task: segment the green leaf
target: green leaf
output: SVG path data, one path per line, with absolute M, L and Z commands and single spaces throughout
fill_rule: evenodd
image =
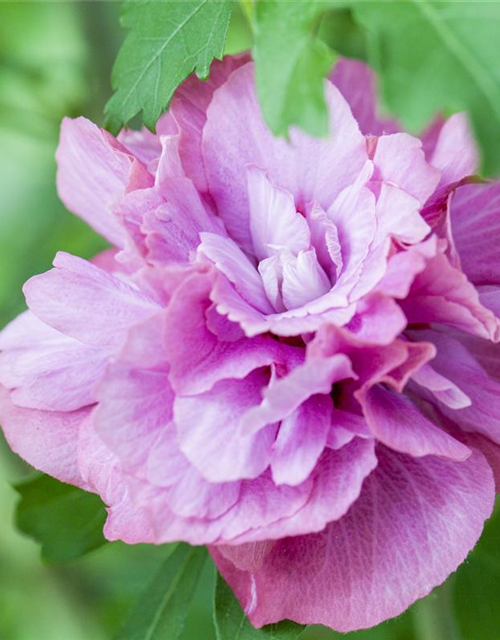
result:
M 105 107 L 108 118 L 108 125 L 114 130 L 118 129 L 142 110 L 144 124 L 153 131 L 160 114 L 167 108 L 175 90 L 194 70 L 201 79 L 208 78 L 211 60 L 222 57 L 233 4 L 233 0 L 128 0 L 123 4 L 122 23 L 130 31 L 119 53 L 113 70 L 112 81 L 116 91 Z
M 20 531 L 33 538 L 43 546 L 41 551 L 43 559 L 50 563 L 62 563 L 74 560 L 106 543 L 103 533 L 103 528 L 106 518 L 105 506 L 97 495 L 86 492 L 71 485 L 64 484 L 46 475 L 40 475 L 16 485 L 15 488 L 21 497 L 16 510 L 16 524 Z
M 500 503 L 498 500 L 494 514 L 486 524 L 482 537 L 465 562 L 458 570 L 455 576 L 454 590 L 454 609 L 455 617 L 460 629 L 462 640 L 497 640 L 499 636 L 500 622 L 500 608 L 498 604 L 500 589 Z
M 388 2 L 352 2 L 358 20 L 369 32 L 369 58 L 379 73 L 382 92 L 387 108 L 396 114 L 408 128 L 417 132 L 439 111 L 449 113 L 467 109 L 482 151 L 483 170 L 487 173 L 500 173 L 500 66 L 497 62 L 500 58 L 500 2 L 458 2 L 423 0 L 392 0 Z
M 218 572 L 216 581 L 214 611 L 214 618 L 217 640 L 295 640 L 304 631 L 305 627 L 287 620 L 258 629 L 254 628 L 248 620 L 233 592 Z
M 265 120 L 276 135 L 286 136 L 291 125 L 297 125 L 312 135 L 326 135 L 328 131 L 328 116 L 324 93 L 324 79 L 330 70 L 334 60 L 334 53 L 320 40 L 315 36 L 315 29 L 323 12 L 329 8 L 329 2 L 322 0 L 296 0 L 290 3 L 279 0 L 258 0 L 255 11 L 255 41 L 253 53 L 256 65 L 256 79 L 258 95 Z
M 346 8 L 328 12 L 322 19 L 319 27 L 318 36 L 332 49 L 340 55 L 351 58 L 366 60 L 367 56 L 366 47 L 366 31 L 355 21 L 351 10 Z
M 157 575 L 140 597 L 127 622 L 115 640 L 177 640 L 182 632 L 189 608 L 206 556 L 206 551 L 204 547 L 191 547 L 185 544 L 179 544 L 165 562 Z

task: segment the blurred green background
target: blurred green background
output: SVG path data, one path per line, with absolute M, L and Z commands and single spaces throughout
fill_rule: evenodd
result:
M 88 258 L 103 248 L 103 241 L 64 209 L 55 192 L 55 154 L 61 117 L 84 115 L 102 125 L 104 105 L 111 93 L 110 73 L 121 39 L 118 2 L 0 2 L 0 322 L 2 326 L 24 308 L 21 286 L 29 276 L 49 268 L 55 252 L 60 249 Z M 113 638 L 136 598 L 169 552 L 167 547 L 141 546 L 131 547 L 118 543 L 109 544 L 78 562 L 58 568 L 41 563 L 38 545 L 16 531 L 13 518 L 17 497 L 12 485 L 32 472 L 10 452 L 2 439 L 0 443 L 0 640 L 104 640 Z M 400 618 L 370 631 L 344 636 L 368 640 L 454 639 L 455 623 L 448 613 L 449 584 Z M 495 557 L 496 539 L 494 527 L 489 538 L 476 554 L 482 556 L 484 564 L 468 563 L 462 583 L 474 585 L 477 574 L 483 590 L 455 589 L 455 609 L 480 613 L 500 632 L 499 614 L 491 597 L 491 588 L 499 594 L 500 561 Z M 184 640 L 210 640 L 215 637 L 212 625 L 213 568 L 208 562 L 184 634 Z M 249 47 L 249 34 L 242 14 L 234 18 L 228 40 L 229 53 Z M 324 640 L 338 635 L 320 628 L 310 628 L 301 637 L 305 640 Z M 465 614 L 461 637 L 467 640 L 489 640 L 483 634 L 475 635 L 473 622 L 467 631 L 467 621 L 475 616 Z M 488 569 L 492 577 L 484 582 Z M 351 29 L 353 24 L 348 20 L 344 23 Z

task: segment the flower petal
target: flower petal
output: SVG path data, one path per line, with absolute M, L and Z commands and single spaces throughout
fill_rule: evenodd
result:
M 28 305 L 35 315 L 41 320 L 64 334 L 91 345 L 105 345 L 122 343 L 128 327 L 155 314 L 160 308 L 153 300 L 128 284 L 80 258 L 59 251 L 54 261 L 55 268 L 41 275 L 35 276 L 25 284 L 24 289 Z
M 271 464 L 273 479 L 276 484 L 286 484 L 294 486 L 306 480 L 314 468 L 326 444 L 328 434 L 331 427 L 332 410 L 333 404 L 331 398 L 326 395 L 315 395 L 307 400 L 291 414 L 282 421 L 273 449 Z
M 490 184 L 475 184 L 465 185 L 457 189 L 451 201 L 449 214 L 451 222 L 451 230 L 462 268 L 470 280 L 476 285 L 485 285 L 500 284 L 500 182 Z
M 296 211 L 293 197 L 291 193 L 277 187 L 269 180 L 264 171 L 253 165 L 247 168 L 248 186 L 248 193 L 250 212 L 250 229 L 255 255 L 259 261 L 270 257 L 280 250 L 279 247 L 285 248 L 295 255 L 309 247 L 310 241 L 310 234 L 307 222 L 303 216 Z
M 246 167 L 250 164 L 265 168 L 273 183 L 293 194 L 296 206 L 301 211 L 309 201 L 316 201 L 326 210 L 344 186 L 352 183 L 367 158 L 365 141 L 345 101 L 337 89 L 327 83 L 327 101 L 330 111 L 330 137 L 325 140 L 313 138 L 298 130 L 291 131 L 291 142 L 276 138 L 263 122 L 255 90 L 253 67 L 252 62 L 233 72 L 227 82 L 216 91 L 207 112 L 207 121 L 203 134 L 203 155 L 210 192 L 229 233 L 249 253 L 253 245 L 250 232 L 249 207 L 247 191 Z
M 62 121 L 60 142 L 56 155 L 58 164 L 57 185 L 59 195 L 67 207 L 113 244 L 123 248 L 125 240 L 125 233 L 113 211 L 114 206 L 127 190 L 131 180 L 135 180 L 135 189 L 139 184 L 143 187 L 150 186 L 152 180 L 143 165 L 137 160 L 117 141 L 109 134 L 84 118 L 71 119 L 67 118 Z
M 369 426 L 373 434 L 378 440 L 391 449 L 417 457 L 432 455 L 460 461 L 467 459 L 471 453 L 467 447 L 423 416 L 410 400 L 403 395 L 387 390 L 380 386 L 375 386 L 370 389 L 362 400 L 363 409 Z
M 424 596 L 448 577 L 465 558 L 480 536 L 485 519 L 491 514 L 494 502 L 494 485 L 491 469 L 479 451 L 461 464 L 429 456 L 417 459 L 383 449 L 378 452 L 379 465 L 364 483 L 361 496 L 342 519 L 315 535 L 288 538 L 278 541 L 266 555 L 259 569 L 252 573 L 240 570 L 212 547 L 211 551 L 219 570 L 232 588 L 253 624 L 258 627 L 287 618 L 303 624 L 323 624 L 342 632 L 374 626 L 383 620 L 400 614 L 415 600 Z
M 254 435 L 244 435 L 239 425 L 242 417 L 250 407 L 258 404 L 261 398 L 261 391 L 268 382 L 269 376 L 264 370 L 256 370 L 241 380 L 225 380 L 217 383 L 210 391 L 191 397 L 177 397 L 174 404 L 174 420 L 177 426 L 179 445 L 182 451 L 204 477 L 211 482 L 223 482 L 245 478 L 254 478 L 261 474 L 269 464 L 271 458 L 272 446 L 277 429 L 276 425 L 270 424 Z
M 12 403 L 9 392 L 4 388 L 0 386 L 0 423 L 10 448 L 32 466 L 39 470 L 65 482 L 86 488 L 86 484 L 79 471 L 77 461 L 77 444 L 79 431 L 82 423 L 89 414 L 89 409 L 85 408 L 69 412 L 43 411 L 17 407 Z

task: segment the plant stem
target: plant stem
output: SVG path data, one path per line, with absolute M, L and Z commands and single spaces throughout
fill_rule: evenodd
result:
M 415 632 L 415 637 L 419 640 L 460 640 L 460 635 L 454 619 L 452 608 L 452 592 L 451 590 L 453 578 L 449 578 L 445 584 L 435 590 L 428 596 L 414 605 L 412 609 L 413 624 Z

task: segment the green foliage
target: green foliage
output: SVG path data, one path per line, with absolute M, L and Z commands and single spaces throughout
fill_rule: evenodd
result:
M 352 11 L 346 8 L 327 12 L 323 17 L 320 23 L 318 31 L 318 37 L 322 40 L 333 50 L 338 54 L 346 57 L 364 60 L 367 58 L 366 43 L 366 33 L 354 19 Z
M 324 94 L 324 78 L 332 67 L 334 54 L 315 34 L 321 16 L 331 3 L 320 0 L 297 0 L 293 2 L 284 2 L 280 0 L 258 0 L 255 10 L 255 40 L 253 53 L 256 64 L 256 83 L 263 114 L 272 131 L 277 135 L 287 135 L 288 129 L 291 125 L 298 125 L 308 133 L 319 136 L 326 135 L 328 128 L 328 117 Z
M 207 79 L 212 59 L 222 57 L 233 4 L 232 0 L 185 0 L 181 1 L 163 0 L 128 0 L 123 4 L 122 24 L 130 30 L 117 58 L 112 77 L 115 94 L 106 105 L 109 129 L 116 131 L 142 110 L 144 124 L 153 131 L 159 117 L 168 104 L 177 86 L 194 70 L 201 79 Z
M 499 605 L 500 579 L 500 502 L 497 507 L 491 519 L 487 522 L 481 540 L 469 556 L 467 560 L 458 570 L 453 584 L 454 606 L 455 617 L 460 628 L 462 640 L 498 640 L 500 625 L 500 609 Z
M 380 84 L 387 108 L 396 114 L 407 127 L 414 131 L 421 130 L 438 111 L 449 113 L 467 109 L 482 151 L 483 169 L 486 173 L 500 173 L 500 40 L 498 36 L 500 20 L 500 2 L 457 2 L 422 0 L 394 0 L 390 2 L 352 2 L 355 14 L 369 34 L 369 60 L 378 71 Z
M 214 618 L 217 640 L 295 640 L 304 631 L 305 627 L 289 621 L 285 621 L 258 629 L 254 628 L 248 620 L 238 601 L 224 579 L 217 573 L 216 580 L 214 610 Z
M 37 475 L 36 477 L 18 484 L 14 487 L 21 496 L 16 513 L 16 523 L 19 530 L 42 544 L 42 556 L 48 563 L 64 563 L 76 559 L 101 546 L 106 542 L 102 532 L 106 517 L 106 510 L 101 500 L 97 495 L 85 492 L 73 486 L 62 483 L 46 475 Z
M 337 52 L 355 57 L 366 58 L 377 69 L 385 107 L 414 132 L 420 132 L 439 111 L 445 114 L 467 110 L 482 151 L 484 173 L 500 173 L 500 76 L 498 26 L 500 19 L 500 2 L 457 2 L 438 0 L 400 0 L 360 2 L 353 0 L 256 0 L 254 4 L 246 0 L 240 4 L 253 28 L 257 91 L 265 120 L 276 135 L 286 136 L 291 125 L 297 125 L 312 135 L 326 135 L 328 125 L 323 80 L 330 70 Z M 145 125 L 152 129 L 179 84 L 194 70 L 202 79 L 208 75 L 211 59 L 222 56 L 232 9 L 232 0 L 141 0 L 127 0 L 124 5 L 123 24 L 130 30 L 116 62 L 112 79 L 116 92 L 107 105 L 108 125 L 114 132 L 142 110 Z M 245 33 L 245 46 L 250 44 L 238 11 L 231 33 Z M 239 50 L 231 36 L 230 51 Z
M 206 558 L 206 550 L 202 547 L 191 547 L 185 544 L 179 544 L 162 566 L 158 574 L 140 597 L 127 622 L 115 640 L 177 640 L 181 635 L 198 580 Z

